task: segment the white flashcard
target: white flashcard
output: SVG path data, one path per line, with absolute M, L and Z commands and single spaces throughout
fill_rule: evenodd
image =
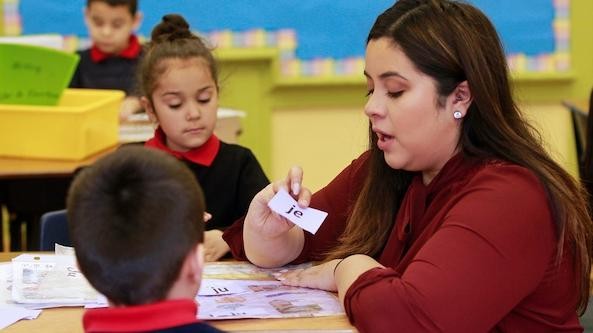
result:
M 281 189 L 276 194 L 268 203 L 271 210 L 286 218 L 290 221 L 313 234 L 315 234 L 327 216 L 328 213 L 312 208 L 301 208 L 298 204 L 285 190 Z
M 232 280 L 203 279 L 197 296 L 213 296 L 228 295 L 244 293 L 249 291 L 249 289 L 245 287 L 239 286 L 234 284 Z

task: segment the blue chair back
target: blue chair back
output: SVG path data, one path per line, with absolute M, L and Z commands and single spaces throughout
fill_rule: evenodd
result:
M 42 215 L 40 223 L 40 227 L 41 231 L 40 236 L 40 251 L 54 251 L 55 243 L 66 246 L 72 246 L 69 236 L 67 217 L 66 210 L 60 210 L 58 211 L 54 211 L 48 212 Z

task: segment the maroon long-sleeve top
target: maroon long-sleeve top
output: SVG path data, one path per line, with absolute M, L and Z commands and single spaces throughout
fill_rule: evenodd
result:
M 460 154 L 450 160 L 428 186 L 424 185 L 420 173 L 414 178 L 398 212 L 395 223 L 384 249 L 376 259 L 387 268 L 375 268 L 364 273 L 351 285 L 345 296 L 344 306 L 350 321 L 362 332 L 582 332 L 575 310 L 577 298 L 572 252 L 567 244 L 560 262 L 556 263 L 556 232 L 545 190 L 536 176 L 525 168 L 499 161 L 479 162 L 466 159 Z M 305 243 L 302 253 L 295 261 L 322 260 L 326 250 L 335 246 L 339 235 L 343 232 L 348 215 L 366 177 L 368 154 L 363 154 L 342 172 L 328 185 L 313 195 L 310 206 L 329 212 L 328 217 L 315 236 L 305 232 Z M 238 222 L 225 232 L 224 236 L 236 258 L 245 259 L 242 236 L 242 223 Z

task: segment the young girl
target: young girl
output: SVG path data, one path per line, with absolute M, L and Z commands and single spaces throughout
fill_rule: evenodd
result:
M 173 155 L 188 165 L 195 175 L 205 194 L 207 211 L 212 215 L 206 226 L 208 230 L 205 235 L 206 260 L 216 260 L 228 252 L 229 248 L 222 238 L 222 230 L 246 213 L 250 202 L 256 193 L 266 186 L 269 182 L 257 160 L 249 149 L 237 145 L 221 142 L 213 132 L 217 120 L 218 98 L 219 89 L 216 64 L 212 54 L 200 38 L 190 32 L 188 23 L 181 16 L 171 14 L 163 17 L 162 22 L 155 27 L 139 69 L 139 81 L 142 94 L 141 102 L 149 117 L 157 126 L 154 137 L 145 143 L 146 146 L 162 150 Z

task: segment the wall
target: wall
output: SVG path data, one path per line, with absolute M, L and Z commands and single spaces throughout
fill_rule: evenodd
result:
M 313 192 L 325 185 L 341 170 L 368 147 L 368 121 L 359 108 L 306 108 L 291 110 L 276 109 L 272 115 L 272 174 L 276 180 L 285 176 L 292 165 L 300 165 L 304 171 L 304 182 Z
M 221 106 L 246 110 L 247 116 L 244 120 L 244 133 L 239 141 L 254 150 L 271 179 L 282 178 L 291 164 L 304 165 L 310 187 L 315 189 L 323 185 L 361 151 L 366 143 L 366 121 L 361 113 L 364 104 L 365 84 L 361 75 L 353 77 L 301 77 L 291 78 L 278 75 L 278 63 L 279 55 L 275 49 L 221 49 L 216 52 L 221 62 L 222 93 Z M 525 106 L 526 111 L 544 132 L 544 136 L 559 161 L 575 175 L 576 156 L 571 144 L 572 131 L 568 112 L 559 104 L 564 99 L 585 100 L 593 84 L 593 21 L 589 18 L 593 10 L 593 0 L 571 0 L 571 53 L 572 71 L 565 73 L 537 74 L 519 74 L 514 77 L 517 99 Z
M 358 155 L 366 141 L 366 121 L 362 115 L 364 100 L 365 86 L 362 80 L 302 79 L 283 79 L 274 86 L 273 97 L 272 128 L 277 129 L 273 131 L 272 178 L 284 177 L 290 164 L 296 163 L 305 167 L 305 181 L 311 189 L 318 189 L 324 185 L 354 158 Z M 569 73 L 559 74 L 526 74 L 516 75 L 513 81 L 517 98 L 526 115 L 541 133 L 545 144 L 554 158 L 574 176 L 578 174 L 576 153 L 571 118 L 568 110 L 560 104 L 564 100 L 580 101 L 587 99 L 593 85 L 593 20 L 589 17 L 593 11 L 593 0 L 572 0 L 571 5 L 571 31 L 572 69 Z M 291 152 L 302 152 L 298 154 L 298 163 Z M 347 150 L 343 147 L 349 144 L 353 144 Z M 358 133 L 356 127 L 360 128 Z

